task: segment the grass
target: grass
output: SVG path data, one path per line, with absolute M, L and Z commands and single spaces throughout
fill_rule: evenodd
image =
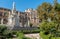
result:
M 44 35 L 43 32 L 40 32 L 40 37 L 43 39 L 49 39 L 49 36 L 48 35 Z
M 60 39 L 60 37 L 55 37 L 57 38 L 53 37 L 50 39 Z
M 50 34 L 48 35 L 44 35 L 44 32 L 40 32 L 40 37 L 43 39 L 49 39 Z M 56 38 L 55 37 L 51 37 L 51 39 L 55 39 L 60 39 L 60 37 L 56 37 Z

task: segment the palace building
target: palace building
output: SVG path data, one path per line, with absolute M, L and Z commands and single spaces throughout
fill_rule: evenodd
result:
M 38 15 L 36 10 L 30 8 L 30 9 L 25 10 L 25 12 L 28 12 L 26 13 L 28 18 L 29 18 L 29 22 L 33 24 L 33 26 L 37 26 L 39 24 L 39 20 Z
M 11 25 L 13 24 L 15 25 L 14 23 L 16 23 L 17 22 L 17 24 L 16 25 L 19 24 L 21 27 L 27 27 L 30 26 L 30 24 L 32 24 L 32 26 L 37 26 L 39 24 L 39 19 L 37 14 L 37 11 L 33 9 L 27 9 L 27 10 L 25 10 L 25 12 L 17 11 L 15 10 L 15 5 L 13 6 L 13 9 L 11 10 L 12 9 L 2 8 L 2 7 L 0 7 L 0 24 Z M 13 18 L 11 19 L 11 17 Z M 15 16 L 16 18 L 14 18 Z M 15 19 L 14 21 L 13 19 Z M 14 22 L 12 23 L 12 21 Z M 13 16 L 14 16 L 14 17 Z M 16 21 L 15 20 L 16 20 Z M 19 20 L 19 21 L 18 21 Z

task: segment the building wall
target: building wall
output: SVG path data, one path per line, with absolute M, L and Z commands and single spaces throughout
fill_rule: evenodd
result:
M 10 10 L 9 9 L 1 8 L 0 9 L 0 24 L 7 24 L 8 20 L 8 18 Z
M 38 25 L 39 22 L 39 19 L 38 20 L 37 11 L 32 9 L 25 10 L 25 12 L 18 12 L 17 10 L 16 12 L 19 15 L 19 22 L 20 22 L 20 26 L 28 26 L 28 21 L 33 24 L 33 26 L 35 26 Z M 9 17 L 9 15 L 11 15 L 12 14 L 12 10 L 9 9 L 6 9 L 6 8 L 0 8 L 0 24 L 7 24 L 8 23 L 8 17 Z M 19 14 L 18 13 L 19 13 Z
M 29 13 L 27 13 L 28 15 L 27 16 L 29 17 L 30 21 L 30 23 L 34 24 L 33 25 L 33 26 L 37 26 L 39 23 L 39 19 L 37 13 L 37 11 L 32 9 L 28 9 L 24 11 Z

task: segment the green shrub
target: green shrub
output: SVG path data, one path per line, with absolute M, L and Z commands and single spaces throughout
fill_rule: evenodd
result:
M 30 39 L 30 38 L 23 36 L 25 35 L 21 32 L 17 32 L 17 38 L 20 39 Z
M 17 38 L 19 39 L 23 39 L 24 35 L 22 32 L 17 32 Z

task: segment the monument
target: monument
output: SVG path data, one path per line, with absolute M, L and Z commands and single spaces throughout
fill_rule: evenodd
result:
M 15 1 L 14 3 L 13 1 L 13 7 L 11 15 L 9 11 L 9 15 L 8 20 L 8 25 L 11 26 L 11 29 L 18 29 L 20 27 L 19 20 L 19 13 L 16 13 Z
M 14 26 L 19 26 L 20 25 L 19 22 L 19 13 L 16 13 L 16 11 L 15 2 L 13 2 L 13 7 L 12 11 L 13 19 L 13 23 L 15 23 Z

